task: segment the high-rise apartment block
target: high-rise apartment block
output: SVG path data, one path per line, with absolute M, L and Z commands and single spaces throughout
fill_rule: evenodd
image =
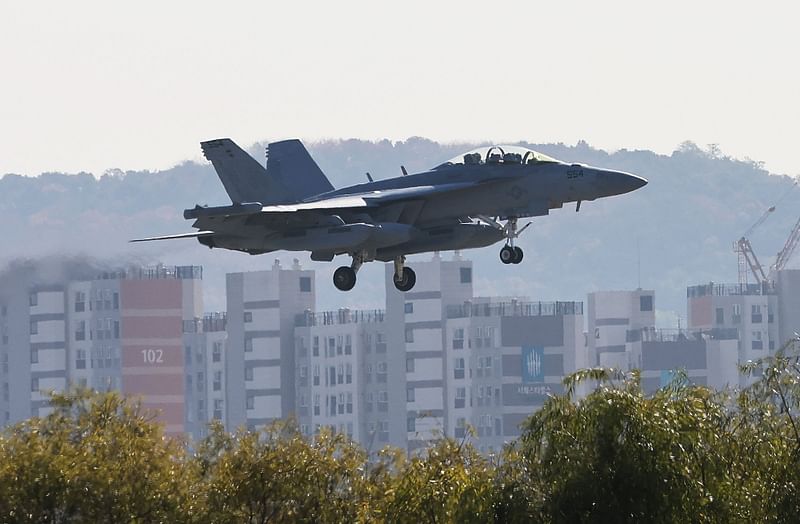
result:
M 180 435 L 186 432 L 187 414 L 184 386 L 184 326 L 202 316 L 202 268 L 189 266 L 174 267 L 158 266 L 103 273 L 92 279 L 69 279 L 44 285 L 34 281 L 5 292 L 0 306 L 2 337 L 0 359 L 6 372 L 2 374 L 3 423 L 12 423 L 34 416 L 42 416 L 49 412 L 46 391 L 63 391 L 70 384 L 82 385 L 101 390 L 116 389 L 127 395 L 141 398 L 144 407 L 156 410 L 167 434 Z
M 225 425 L 230 430 L 243 426 L 253 429 L 296 414 L 295 391 L 295 316 L 305 311 L 315 311 L 314 271 L 302 270 L 296 260 L 292 268 L 282 269 L 277 259 L 271 270 L 228 274 L 226 283 L 228 314 L 227 321 L 228 343 L 225 355 Z

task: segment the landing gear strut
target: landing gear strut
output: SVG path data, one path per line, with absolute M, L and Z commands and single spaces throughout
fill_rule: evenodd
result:
M 394 266 L 395 270 L 393 279 L 395 286 L 399 291 L 404 292 L 410 291 L 414 286 L 416 282 L 416 276 L 414 271 L 410 268 L 404 266 L 405 256 L 401 256 L 394 259 Z
M 357 272 L 361 266 L 366 260 L 366 255 L 362 253 L 353 255 L 351 266 L 340 266 L 334 273 L 333 278 L 333 282 L 336 288 L 342 291 L 349 291 L 355 286 L 357 278 L 356 277 Z
M 503 264 L 519 264 L 523 259 L 524 254 L 521 248 L 513 244 L 515 240 L 530 224 L 525 225 L 522 229 L 517 229 L 518 220 L 516 217 L 508 218 L 507 224 L 502 229 L 506 236 L 507 242 L 500 252 L 500 259 Z

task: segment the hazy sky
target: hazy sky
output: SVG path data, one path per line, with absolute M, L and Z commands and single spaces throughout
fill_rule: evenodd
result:
M 186 158 L 200 158 L 198 141 L 227 135 L 244 145 L 273 138 L 405 138 L 416 135 L 448 142 L 470 140 L 568 142 L 585 139 L 598 148 L 645 148 L 669 154 L 683 140 L 719 144 L 725 153 L 765 161 L 772 171 L 800 175 L 800 70 L 797 2 L 672 1 L 668 2 L 419 2 L 247 2 L 157 1 L 119 2 L 73 0 L 69 2 L 3 2 L 0 6 L 0 173 L 36 174 L 45 170 L 102 172 L 109 168 L 166 168 Z

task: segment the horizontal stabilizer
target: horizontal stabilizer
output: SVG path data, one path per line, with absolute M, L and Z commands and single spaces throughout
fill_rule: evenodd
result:
M 213 231 L 197 231 L 197 232 L 178 234 L 163 236 L 152 237 L 137 239 L 130 240 L 129 242 L 142 242 L 160 240 L 168 240 L 184 238 L 194 238 L 208 236 L 215 234 Z

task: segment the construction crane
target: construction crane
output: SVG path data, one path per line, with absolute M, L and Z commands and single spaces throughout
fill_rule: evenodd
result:
M 777 271 L 779 271 L 785 267 L 795 250 L 800 239 L 800 218 L 794 226 L 782 250 L 777 255 L 774 263 L 770 268 L 770 274 L 771 278 Z
M 783 248 L 777 255 L 775 261 L 770 267 L 768 276 L 756 255 L 748 238 L 758 227 L 762 225 L 775 210 L 778 203 L 784 200 L 800 182 L 800 177 L 795 177 L 794 183 L 774 205 L 770 206 L 734 245 L 734 250 L 738 256 L 738 262 L 739 284 L 748 284 L 748 270 L 754 277 L 757 283 L 763 285 L 773 280 L 775 273 L 784 268 L 791 257 L 800 239 L 800 219 L 794 226 Z
M 739 284 L 746 285 L 748 282 L 748 270 L 752 273 L 757 283 L 762 283 L 768 281 L 768 278 L 764 271 L 763 267 L 757 257 L 748 238 L 758 227 L 762 225 L 777 207 L 773 205 L 766 210 L 761 216 L 744 234 L 739 240 L 734 243 L 734 250 L 738 256 L 738 268 Z

